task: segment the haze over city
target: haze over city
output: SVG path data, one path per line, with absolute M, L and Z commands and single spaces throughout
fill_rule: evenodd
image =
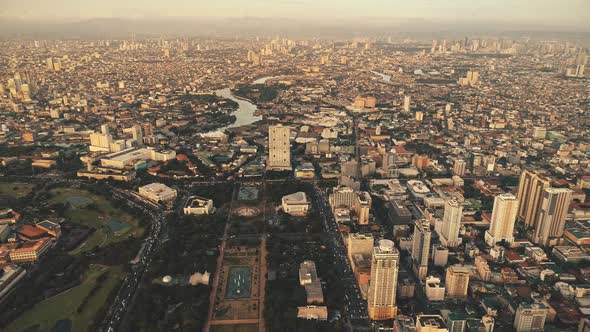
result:
M 349 0 L 89 1 L 4 0 L 0 5 L 0 330 L 21 332 L 135 331 L 272 332 L 276 331 L 449 332 L 590 332 L 590 81 L 588 71 L 590 36 L 590 3 L 586 1 Z

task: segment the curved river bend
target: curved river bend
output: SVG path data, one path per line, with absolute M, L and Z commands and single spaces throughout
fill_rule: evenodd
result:
M 246 99 L 236 96 L 232 95 L 230 88 L 225 88 L 214 91 L 215 95 L 224 98 L 230 99 L 238 104 L 238 110 L 231 114 L 236 115 L 236 121 L 233 123 L 227 126 L 219 128 L 219 130 L 223 131 L 227 129 L 238 127 L 251 124 L 262 119 L 262 116 L 256 116 L 255 113 L 258 107 L 250 101 Z M 264 84 L 268 80 L 280 76 L 266 76 L 256 80 L 251 84 Z

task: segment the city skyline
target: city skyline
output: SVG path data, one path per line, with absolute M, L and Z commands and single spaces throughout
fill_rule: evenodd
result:
M 246 1 L 242 0 L 229 0 L 206 4 L 187 1 L 169 1 L 164 4 L 158 1 L 89 1 L 81 3 L 73 0 L 60 0 L 49 2 L 34 0 L 16 2 L 11 0 L 0 10 L 4 23 L 0 23 L 0 33 L 15 32 L 19 28 L 26 33 L 40 33 L 55 30 L 61 32 L 60 25 L 71 25 L 85 23 L 90 31 L 112 33 L 118 30 L 114 27 L 110 27 L 104 22 L 119 22 L 121 30 L 152 34 L 158 31 L 150 29 L 157 25 L 166 33 L 187 34 L 224 32 L 238 34 L 247 32 L 258 24 L 265 24 L 268 34 L 299 31 L 304 32 L 309 28 L 320 34 L 333 33 L 333 27 L 348 33 L 368 31 L 373 32 L 389 29 L 392 33 L 432 31 L 465 32 L 479 31 L 483 33 L 518 31 L 568 31 L 589 32 L 590 4 L 583 0 L 565 0 L 567 4 L 550 0 L 537 1 L 533 4 L 524 0 L 514 1 L 476 2 L 457 0 L 450 2 L 441 2 L 422 0 L 413 2 L 373 0 L 363 2 L 326 0 L 322 1 L 296 0 L 273 1 L 267 0 Z M 244 30 L 232 25 L 242 21 Z M 213 32 L 206 29 L 214 27 Z M 251 33 L 260 33 L 261 29 Z
M 288 331 L 505 332 L 590 332 L 590 32 L 587 0 L 541 1 L 328 0 L 122 1 L 10 1 L 0 8 L 0 331 L 150 332 L 154 331 L 251 332 Z

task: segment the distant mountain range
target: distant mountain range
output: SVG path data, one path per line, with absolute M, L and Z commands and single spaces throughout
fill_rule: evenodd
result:
M 202 18 L 98 18 L 94 19 L 53 21 L 49 20 L 29 20 L 7 17 L 0 17 L 0 37 L 51 38 L 122 38 L 134 33 L 138 36 L 187 36 L 218 37 L 285 36 L 296 38 L 322 37 L 328 38 L 375 37 L 409 37 L 429 39 L 436 38 L 448 38 L 479 35 L 484 36 L 530 36 L 536 38 L 558 38 L 567 36 L 579 39 L 588 39 L 590 35 L 590 27 L 583 28 L 540 26 L 542 25 L 475 21 L 442 21 L 436 22 L 417 19 L 360 18 L 355 20 L 316 20 L 248 17 L 216 19 Z

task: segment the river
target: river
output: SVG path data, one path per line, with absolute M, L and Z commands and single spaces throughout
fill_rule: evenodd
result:
M 220 97 L 229 99 L 237 103 L 238 103 L 238 110 L 231 114 L 236 115 L 236 121 L 233 123 L 227 126 L 219 128 L 219 130 L 223 131 L 227 129 L 238 127 L 251 124 L 262 119 L 262 116 L 256 116 L 255 113 L 257 109 L 257 106 L 248 100 L 246 99 L 235 96 L 232 94 L 230 88 L 223 88 L 215 91 L 215 95 Z M 251 83 L 253 84 L 264 84 L 268 80 L 280 76 L 268 76 L 257 79 Z
M 255 113 L 257 109 L 256 105 L 245 99 L 234 96 L 231 92 L 230 88 L 226 88 L 224 89 L 216 90 L 215 94 L 220 97 L 230 99 L 238 104 L 238 110 L 232 113 L 236 118 L 236 122 L 224 127 L 218 129 L 222 131 L 228 129 L 238 127 L 251 124 L 262 119 L 262 116 L 256 116 Z

